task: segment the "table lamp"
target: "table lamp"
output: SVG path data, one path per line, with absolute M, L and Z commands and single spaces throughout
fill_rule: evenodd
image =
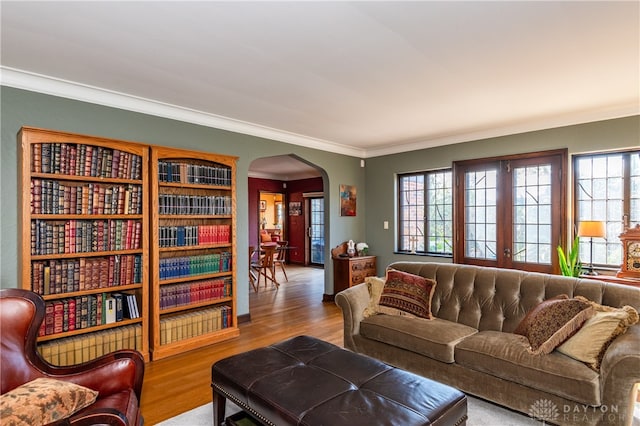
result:
M 603 238 L 606 236 L 605 227 L 605 222 L 601 221 L 583 221 L 579 223 L 578 232 L 578 237 L 586 237 L 590 238 L 590 253 L 588 271 L 584 275 L 597 275 L 597 272 L 593 270 L 593 238 Z

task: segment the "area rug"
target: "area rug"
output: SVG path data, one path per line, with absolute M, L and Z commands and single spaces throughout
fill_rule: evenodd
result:
M 489 402 L 469 396 L 467 396 L 468 404 L 468 417 L 467 426 L 514 426 L 545 425 L 546 423 L 534 419 L 526 415 L 509 410 Z M 158 426 L 211 426 L 213 423 L 212 405 L 209 403 L 174 417 L 158 424 Z M 636 403 L 634 417 L 632 422 L 632 426 L 640 426 L 640 403 Z M 226 411 L 227 417 L 241 410 L 237 406 L 227 400 Z
M 541 425 L 544 423 L 535 420 L 525 415 L 508 410 L 483 400 L 468 396 L 468 426 L 518 426 Z M 206 404 L 189 411 L 181 414 L 158 424 L 158 426 L 211 426 L 213 423 L 212 418 L 213 416 L 211 404 Z M 239 411 L 238 407 L 227 401 L 226 415 L 229 416 Z

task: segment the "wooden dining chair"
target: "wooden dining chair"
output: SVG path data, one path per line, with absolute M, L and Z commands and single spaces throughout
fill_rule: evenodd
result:
M 255 246 L 249 246 L 249 280 L 255 292 L 259 291 L 258 290 L 257 281 L 259 277 L 259 271 L 255 266 L 257 261 L 256 256 L 257 252 Z
M 285 241 L 278 241 L 278 245 L 275 256 L 274 261 L 274 271 L 278 265 L 283 273 L 287 282 L 288 282 L 288 278 L 286 272 L 285 265 L 287 249 L 288 245 L 288 241 L 284 240 Z
M 261 277 L 264 277 L 265 289 L 267 286 L 267 281 L 271 281 L 276 287 L 280 287 L 275 276 L 274 267 L 274 257 L 276 254 L 276 243 L 271 244 L 264 244 L 261 246 L 259 259 L 251 264 L 251 267 L 257 271 L 257 287 L 254 287 L 255 291 L 259 288 Z

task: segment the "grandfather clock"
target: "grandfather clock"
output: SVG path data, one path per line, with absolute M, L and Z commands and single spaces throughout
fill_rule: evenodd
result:
M 617 274 L 617 277 L 622 278 L 633 278 L 640 279 L 640 224 L 637 224 L 635 227 L 626 229 L 619 237 L 623 246 L 623 261 L 620 269 Z

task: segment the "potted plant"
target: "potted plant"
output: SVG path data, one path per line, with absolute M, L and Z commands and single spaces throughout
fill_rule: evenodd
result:
M 557 248 L 560 269 L 563 276 L 578 277 L 581 273 L 582 269 L 582 265 L 579 259 L 579 238 L 580 237 L 576 236 L 569 251 L 566 256 L 563 248 L 559 245 Z

